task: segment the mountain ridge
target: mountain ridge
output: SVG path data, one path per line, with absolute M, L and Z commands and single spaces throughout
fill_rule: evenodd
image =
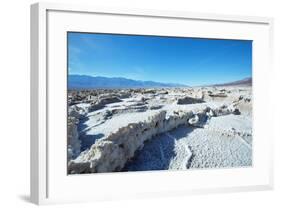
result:
M 106 88 L 136 88 L 163 87 L 189 87 L 186 85 L 175 83 L 166 83 L 150 81 L 144 81 L 129 79 L 121 77 L 111 77 L 113 78 L 99 76 L 77 75 L 69 75 L 68 78 L 68 88 L 71 89 L 85 89 Z
M 68 76 L 68 88 L 71 89 L 87 89 L 118 88 L 153 88 L 153 87 L 157 88 L 174 87 L 190 87 L 190 86 L 182 84 L 174 83 L 164 83 L 160 82 L 148 81 L 135 80 L 122 77 L 107 77 L 99 76 L 79 75 L 73 74 Z M 239 85 L 248 86 L 252 86 L 252 77 L 247 77 L 245 78 L 240 80 L 229 82 L 217 84 L 207 85 L 210 86 L 234 86 Z
M 239 85 L 248 86 L 252 86 L 252 77 L 246 77 L 246 78 L 239 80 L 231 82 L 223 83 L 219 84 L 215 84 L 211 86 L 234 86 Z

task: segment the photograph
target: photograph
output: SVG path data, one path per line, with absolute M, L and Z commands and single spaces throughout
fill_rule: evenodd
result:
M 80 174 L 149 171 L 182 171 L 227 168 L 252 168 L 252 107 L 253 103 L 252 88 L 252 40 L 232 39 L 218 39 L 191 37 L 166 36 L 131 34 L 114 34 L 67 31 L 67 84 L 67 139 L 67 161 L 67 175 Z

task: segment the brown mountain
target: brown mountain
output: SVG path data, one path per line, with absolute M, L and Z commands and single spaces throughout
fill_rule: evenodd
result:
M 226 83 L 212 85 L 215 86 L 237 86 L 235 85 L 244 86 L 252 86 L 252 77 L 250 77 L 240 80 L 235 81 Z

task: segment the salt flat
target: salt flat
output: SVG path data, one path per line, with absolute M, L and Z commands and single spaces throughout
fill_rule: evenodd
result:
M 69 101 L 74 104 L 69 106 L 69 113 L 68 150 L 68 170 L 69 174 L 100 172 L 125 171 L 157 170 L 174 169 L 181 170 L 193 168 L 215 168 L 252 166 L 252 148 L 251 87 L 239 86 L 231 86 L 229 87 L 168 88 L 158 89 L 136 89 L 75 91 L 69 94 Z
M 130 171 L 151 170 L 174 169 L 181 170 L 191 168 L 202 168 L 225 167 L 236 167 L 251 166 L 252 162 L 251 157 L 252 152 L 251 143 L 246 142 L 243 138 L 238 135 L 238 132 L 244 132 L 245 126 L 249 126 L 249 121 L 245 120 L 243 116 L 239 116 L 234 123 L 239 121 L 239 125 L 234 125 L 237 131 L 233 135 L 232 124 L 228 121 L 232 119 L 233 115 L 227 115 L 225 116 L 210 118 L 209 124 L 202 128 L 191 127 L 183 125 L 167 133 L 165 133 L 155 137 L 152 141 L 145 145 L 144 148 L 137 153 L 137 157 L 127 165 L 125 169 Z M 221 123 L 228 124 L 222 126 Z M 220 128 L 215 128 L 219 125 Z

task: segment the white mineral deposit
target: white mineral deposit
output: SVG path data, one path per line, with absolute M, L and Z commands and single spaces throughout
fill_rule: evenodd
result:
M 132 89 L 103 89 L 81 90 L 69 90 L 68 97 L 69 104 L 68 113 L 68 174 L 92 173 L 122 171 L 169 170 L 182 170 L 196 168 L 212 168 L 245 167 L 252 166 L 252 85 L 237 85 L 197 87 L 184 87 Z

